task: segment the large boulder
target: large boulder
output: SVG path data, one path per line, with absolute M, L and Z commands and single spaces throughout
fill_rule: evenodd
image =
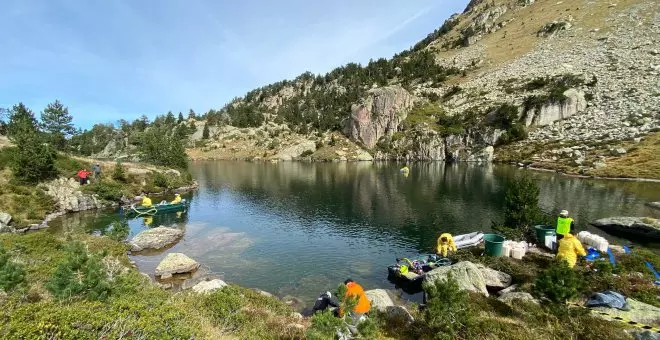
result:
M 398 129 L 400 123 L 404 121 L 413 105 L 413 96 L 401 86 L 388 86 L 370 90 L 366 98 L 362 99 L 360 103 L 353 105 L 351 117 L 347 121 L 344 132 L 350 138 L 356 141 L 363 143 L 367 148 L 371 149 L 375 147 L 379 139 L 384 136 L 392 136 Z
M 371 308 L 380 311 L 386 311 L 388 307 L 394 306 L 394 303 L 385 289 L 375 289 L 371 290 L 365 291 L 365 294 L 371 302 Z
M 486 286 L 489 288 L 498 290 L 506 288 L 510 286 L 512 282 L 512 278 L 509 274 L 492 269 L 484 266 L 479 263 L 477 266 L 481 272 L 484 278 Z
M 0 212 L 0 225 L 7 225 L 11 222 L 12 218 L 13 217 L 9 214 L 5 212 Z
M 171 278 L 175 274 L 183 274 L 192 272 L 199 268 L 200 264 L 194 260 L 185 255 L 181 253 L 170 253 L 161 261 L 155 270 L 155 276 L 159 277 L 163 279 Z
M 648 240 L 656 240 L 660 239 L 660 223 L 657 219 L 645 217 L 612 217 L 610 218 L 605 218 L 594 221 L 591 224 L 605 231 L 612 232 L 645 239 Z
M 131 251 L 137 252 L 149 249 L 162 249 L 175 243 L 184 235 L 184 231 L 179 229 L 161 226 L 159 227 L 143 231 L 137 235 L 130 241 Z
M 56 202 L 60 211 L 71 212 L 76 212 L 101 208 L 106 207 L 104 203 L 94 195 L 90 195 L 82 193 L 80 185 L 75 179 L 59 178 L 42 185 L 45 193 L 52 197 Z
M 656 202 L 651 202 L 647 203 L 647 207 L 648 206 L 652 208 L 660 210 L 660 201 Z
M 385 312 L 386 312 L 388 319 L 393 320 L 391 319 L 402 321 L 406 324 L 412 324 L 415 320 L 411 313 L 403 306 L 395 305 L 396 306 L 391 306 L 387 308 Z
M 221 289 L 227 285 L 225 282 L 219 279 L 212 279 L 214 280 L 206 281 L 202 281 L 192 287 L 192 290 L 197 293 L 202 294 L 207 294 L 219 289 Z
M 623 311 L 618 309 L 606 307 L 596 307 L 591 309 L 597 312 L 606 313 L 611 317 L 620 317 L 624 319 L 631 320 L 643 324 L 654 326 L 660 326 L 660 308 L 648 304 L 629 298 L 627 300 L 629 311 Z
M 484 276 L 478 266 L 468 261 L 463 261 L 450 266 L 439 267 L 427 273 L 426 274 L 423 285 L 424 287 L 437 281 L 446 281 L 450 274 L 458 283 L 460 289 L 480 293 L 486 296 L 489 296 Z
M 292 159 L 299 157 L 306 151 L 316 151 L 316 142 L 307 140 L 309 141 L 304 141 L 294 145 L 288 147 L 282 150 L 273 158 L 286 161 L 294 160 Z
M 531 109 L 525 116 L 526 118 L 525 122 L 526 126 L 536 125 L 539 126 L 543 126 L 551 124 L 556 121 L 565 119 L 585 110 L 587 106 L 587 102 L 585 98 L 585 93 L 582 91 L 574 89 L 568 89 L 563 93 L 564 99 L 559 101 L 549 101 L 540 107 Z

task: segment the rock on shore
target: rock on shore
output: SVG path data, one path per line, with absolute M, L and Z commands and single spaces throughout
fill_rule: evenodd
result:
M 200 265 L 199 263 L 185 255 L 181 253 L 170 253 L 161 261 L 155 270 L 155 276 L 165 279 L 171 278 L 175 274 L 182 274 L 189 273 L 196 270 Z
M 184 234 L 183 230 L 161 226 L 156 228 L 147 230 L 140 233 L 130 241 L 131 251 L 137 252 L 149 249 L 162 249 L 177 242 Z
M 613 217 L 609 218 L 605 218 L 594 221 L 591 224 L 599 228 L 604 230 L 641 238 L 650 239 L 660 239 L 660 221 L 652 218 L 644 217 Z
M 463 261 L 450 266 L 439 267 L 427 273 L 424 279 L 424 286 L 431 284 L 437 281 L 446 281 L 450 274 L 458 283 L 460 289 L 480 293 L 486 296 L 489 296 L 484 276 L 478 266 L 468 261 Z

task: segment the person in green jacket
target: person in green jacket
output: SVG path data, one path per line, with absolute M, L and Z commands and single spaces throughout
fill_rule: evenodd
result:
M 559 215 L 557 222 L 556 232 L 557 236 L 557 241 L 561 240 L 565 235 L 571 233 L 574 228 L 574 219 L 570 218 L 567 210 L 562 210 Z

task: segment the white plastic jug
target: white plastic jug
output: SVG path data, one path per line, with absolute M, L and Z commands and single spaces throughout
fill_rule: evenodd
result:
M 546 236 L 545 239 L 545 244 L 544 244 L 546 248 L 553 250 L 553 247 L 556 242 L 557 242 L 557 238 L 556 235 L 551 235 L 553 236 Z
M 502 249 L 502 255 L 500 256 L 506 257 L 510 257 L 511 255 L 511 248 L 508 244 L 504 243 Z
M 512 257 L 519 260 L 522 259 L 525 254 L 525 250 L 523 248 L 517 247 L 512 250 Z

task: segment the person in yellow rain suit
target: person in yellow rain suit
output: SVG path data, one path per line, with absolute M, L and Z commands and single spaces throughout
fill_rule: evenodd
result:
M 169 203 L 173 204 L 177 204 L 181 202 L 182 200 L 181 196 L 179 195 L 181 194 L 175 194 L 175 196 L 174 200 Z
M 573 268 L 576 264 L 577 260 L 577 256 L 586 256 L 586 253 L 580 241 L 570 233 L 566 233 L 560 241 L 559 239 L 559 245 L 557 259 L 563 259 L 568 262 L 569 267 Z
M 141 203 L 142 207 L 152 207 L 153 205 L 151 199 L 145 195 L 144 196 L 143 194 Z
M 442 233 L 444 234 L 441 234 L 437 241 L 437 253 L 443 255 L 441 256 L 446 257 L 448 253 L 448 251 L 456 252 L 457 248 L 455 244 L 451 234 L 447 233 Z

